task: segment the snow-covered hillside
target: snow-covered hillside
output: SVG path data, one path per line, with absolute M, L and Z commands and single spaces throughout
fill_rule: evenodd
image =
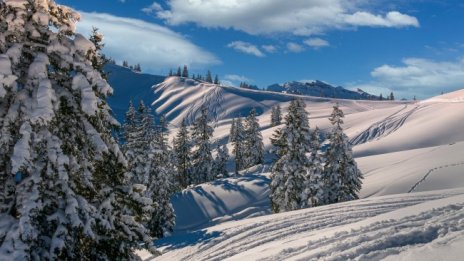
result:
M 165 78 L 164 76 L 153 75 L 135 72 L 127 68 L 120 66 L 111 64 L 107 64 L 104 71 L 108 73 L 108 80 L 114 91 L 114 95 L 109 97 L 108 100 L 110 106 L 117 120 L 122 123 L 124 119 L 125 112 L 127 111 L 129 102 L 131 99 L 134 103 L 138 103 L 142 99 L 145 104 L 149 105 L 153 101 L 154 97 L 151 87 L 152 85 L 163 82 Z
M 163 82 L 153 87 L 155 95 L 154 101 L 152 104 L 158 114 L 165 114 L 168 120 L 176 127 L 185 117 L 190 123 L 198 114 L 201 106 L 208 106 L 211 118 L 219 122 L 219 121 L 247 115 L 251 108 L 256 108 L 258 114 L 265 114 L 269 113 L 272 106 L 278 103 L 285 105 L 285 103 L 297 98 L 303 99 L 308 105 L 312 118 L 325 117 L 330 114 L 333 103 L 338 102 L 347 115 L 356 112 L 369 111 L 375 109 L 386 109 L 410 103 L 406 101 L 390 102 L 382 102 L 326 98 L 271 92 L 272 91 L 252 90 L 243 88 L 225 87 L 186 78 L 176 77 L 169 77 Z
M 187 79 L 172 77 L 154 88 L 156 98 L 153 104 L 158 113 L 165 113 L 174 122 L 171 136 L 175 131 L 175 125 L 184 117 L 193 118 L 202 105 L 208 106 L 216 126 L 214 137 L 218 143 L 227 143 L 231 118 L 246 115 L 251 108 L 256 107 L 260 113 L 259 119 L 266 149 L 270 149 L 269 138 L 277 127 L 270 128 L 270 107 L 279 102 L 285 112 L 289 101 L 296 97 L 301 98 L 306 102 L 312 128 L 319 126 L 324 133 L 330 126 L 328 119 L 334 103 L 338 102 L 346 115 L 344 128 L 354 145 L 356 160 L 365 177 L 361 194 L 362 200 L 275 215 L 270 215 L 268 157 L 265 165 L 245 171 L 241 177 L 224 179 L 199 185 L 175 195 L 172 201 L 178 217 L 173 236 L 155 242 L 165 253 L 159 260 L 207 260 L 240 259 L 244 260 L 319 259 L 380 259 L 388 256 L 394 260 L 409 259 L 413 256 L 433 257 L 430 249 L 437 249 L 436 253 L 447 254 L 451 257 L 461 250 L 460 246 L 464 243 L 463 221 L 464 167 L 464 124 L 464 91 L 459 91 L 443 95 L 421 102 L 385 101 L 360 101 L 310 97 L 224 87 L 197 82 Z
M 372 198 L 332 205 L 277 214 L 225 223 L 199 230 L 180 233 L 156 242 L 164 254 L 155 260 L 346 260 L 350 259 L 363 260 L 379 260 L 385 258 L 392 260 L 455 260 L 464 253 L 464 189 L 437 191 L 425 193 L 414 193 Z

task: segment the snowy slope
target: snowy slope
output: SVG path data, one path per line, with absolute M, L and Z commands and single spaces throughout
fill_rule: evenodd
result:
M 338 102 L 347 114 L 375 109 L 396 107 L 410 102 L 386 102 L 364 101 L 324 98 L 279 93 L 267 91 L 230 87 L 225 87 L 189 79 L 177 77 L 170 77 L 160 84 L 153 86 L 155 97 L 152 105 L 158 114 L 165 114 L 168 120 L 176 127 L 185 117 L 190 123 L 198 114 L 201 106 L 207 106 L 210 111 L 210 118 L 219 121 L 247 115 L 251 108 L 256 108 L 258 114 L 269 113 L 272 106 L 279 103 L 285 106 L 286 103 L 296 98 L 304 99 L 308 104 L 310 112 L 314 113 L 313 117 L 327 117 L 330 113 L 333 103 Z
M 425 193 L 415 193 L 373 198 L 278 214 L 225 223 L 200 230 L 182 233 L 160 240 L 156 243 L 165 253 L 155 260 L 303 260 L 318 260 L 322 259 L 341 260 L 353 259 L 366 260 L 377 260 L 388 257 L 393 260 L 423 260 L 413 255 L 424 249 L 430 251 L 431 247 L 440 249 L 440 260 L 454 260 L 464 253 L 462 246 L 464 235 L 464 189 L 437 191 Z M 428 260 L 434 260 L 432 256 L 421 256 Z
M 135 104 L 142 100 L 148 105 L 153 101 L 154 97 L 151 87 L 153 85 L 163 81 L 166 77 L 135 72 L 127 68 L 111 64 L 107 64 L 104 69 L 109 75 L 108 81 L 114 90 L 113 96 L 109 97 L 108 100 L 109 104 L 113 111 L 117 120 L 121 123 L 123 122 L 125 113 L 127 111 L 129 102 L 131 99 Z
M 462 204 L 456 207 L 454 201 L 463 201 L 462 196 L 452 198 L 454 194 L 463 194 L 464 184 L 464 134 L 463 129 L 464 91 L 459 91 L 420 102 L 362 101 L 326 99 L 218 86 L 172 77 L 154 88 L 156 98 L 153 104 L 158 113 L 166 113 L 173 122 L 171 135 L 175 134 L 175 126 L 184 117 L 193 119 L 201 105 L 209 106 L 215 127 L 214 140 L 219 143 L 227 143 L 231 117 L 247 115 L 249 108 L 256 107 L 260 113 L 259 119 L 266 149 L 270 149 L 269 138 L 277 127 L 270 128 L 270 106 L 279 103 L 285 112 L 289 101 L 297 97 L 304 99 L 308 106 L 311 127 L 319 126 L 323 131 L 329 130 L 330 124 L 327 119 L 335 102 L 339 103 L 346 115 L 344 129 L 353 142 L 357 162 L 365 177 L 360 201 L 289 213 L 252 218 L 270 213 L 268 184 L 269 180 L 268 165 L 249 170 L 247 175 L 199 185 L 184 191 L 173 198 L 173 204 L 178 216 L 174 236 L 155 242 L 167 252 L 160 260 L 222 260 L 226 258 L 249 260 L 260 259 L 307 259 L 311 257 L 329 258 L 331 252 L 335 260 L 345 257 L 365 259 L 378 259 L 384 256 L 407 259 L 412 255 L 440 245 L 439 253 L 455 254 L 463 240 L 462 233 L 455 237 L 448 233 L 444 236 L 436 231 L 446 231 L 445 227 L 432 227 L 428 230 L 419 230 L 431 222 L 448 220 L 448 214 L 462 211 Z M 255 243 L 246 241 L 247 229 L 256 232 L 263 231 L 263 237 Z M 381 242 L 357 234 L 350 228 L 356 228 L 368 235 L 392 235 Z M 325 231 L 332 231 L 320 245 L 318 235 Z M 453 224 L 462 231 L 462 216 Z M 229 246 L 247 246 L 238 252 Z M 409 228 L 403 235 L 397 227 Z M 430 210 L 431 206 L 436 207 L 444 211 Z M 334 221 L 323 221 L 327 217 L 333 217 Z M 268 154 L 265 162 L 271 163 Z M 315 246 L 322 250 L 312 251 Z M 386 199 L 392 203 L 384 205 Z M 363 245 L 359 249 L 352 245 Z M 339 207 L 347 211 L 338 211 Z

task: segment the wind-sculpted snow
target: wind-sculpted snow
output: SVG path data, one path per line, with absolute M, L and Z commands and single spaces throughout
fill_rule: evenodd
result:
M 412 107 L 406 105 L 398 111 L 382 120 L 373 124 L 366 130 L 361 133 L 355 137 L 350 140 L 351 144 L 356 145 L 364 143 L 390 134 L 397 130 L 404 124 L 406 120 L 418 107 L 416 106 Z
M 338 260 L 356 259 L 363 260 L 377 260 L 385 257 L 404 253 L 437 241 L 447 242 L 464 236 L 464 189 L 407 194 L 373 198 L 278 214 L 225 223 L 205 229 L 174 235 L 156 243 L 165 251 L 157 260 L 317 260 L 323 259 Z

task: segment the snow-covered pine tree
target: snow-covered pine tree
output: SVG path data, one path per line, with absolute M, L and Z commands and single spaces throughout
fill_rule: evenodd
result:
M 260 128 L 256 114 L 256 110 L 254 107 L 250 112 L 245 121 L 245 138 L 244 142 L 245 148 L 245 168 L 247 168 L 263 163 L 264 159 L 264 147 L 262 135 L 259 129 Z
M 214 84 L 219 85 L 220 83 L 218 76 L 219 75 L 215 75 L 214 82 Z
M 229 137 L 229 142 L 234 142 L 236 138 L 236 120 L 237 119 L 233 118 L 231 124 L 230 132 Z
M 215 178 L 221 178 L 228 177 L 229 175 L 227 169 L 227 163 L 229 158 L 228 149 L 226 145 L 227 144 L 221 145 L 223 146 L 218 145 L 217 149 L 217 153 L 216 157 L 214 161 L 213 168 Z
M 245 165 L 245 147 L 246 149 L 245 142 L 245 130 L 242 122 L 242 118 L 238 118 L 235 120 L 234 129 L 234 139 L 232 140 L 233 146 L 233 151 L 235 158 L 235 174 L 237 175 L 240 170 L 244 169 Z
M 182 77 L 188 78 L 189 76 L 188 68 L 187 65 L 184 65 L 182 73 Z
M 96 49 L 89 49 L 88 52 L 88 56 L 89 58 L 92 62 L 93 68 L 97 70 L 102 76 L 106 81 L 108 79 L 108 75 L 103 69 L 105 65 L 109 62 L 109 59 L 104 56 L 106 55 L 101 54 L 101 52 L 104 46 L 103 41 L 103 36 L 98 30 L 98 28 L 94 27 L 93 26 L 92 31 L 89 40 L 94 44 L 95 48 Z
M 175 137 L 173 142 L 174 152 L 176 158 L 177 176 L 176 174 L 178 184 L 180 189 L 184 189 L 191 184 L 190 178 L 191 170 L 191 156 L 192 146 L 185 119 L 184 119 L 178 132 Z
M 208 70 L 206 77 L 206 82 L 211 83 L 213 83 L 212 75 L 210 70 Z
M 310 165 L 310 162 L 306 154 L 311 152 L 310 140 L 311 136 L 308 120 L 308 116 L 305 110 L 305 103 L 300 100 L 293 100 L 288 109 L 288 113 L 285 118 L 285 125 L 276 136 L 276 143 L 280 146 L 277 150 L 280 156 L 273 165 L 271 175 L 271 182 L 270 186 L 271 192 L 271 201 L 273 212 L 283 212 L 301 208 L 302 204 L 301 196 L 304 189 L 304 182 L 307 171 Z M 285 148 L 285 153 L 283 153 L 282 148 Z
M 176 76 L 181 77 L 182 73 L 180 65 L 177 70 Z
M 317 126 L 311 134 L 310 148 L 311 147 L 310 165 L 306 174 L 304 184 L 304 189 L 302 195 L 302 208 L 311 207 L 322 205 L 326 203 L 326 198 L 325 181 L 326 179 L 324 169 L 324 160 L 322 155 L 319 151 L 321 147 L 320 140 L 320 132 Z
M 281 108 L 279 104 L 276 105 L 272 107 L 271 116 L 271 126 L 274 127 L 280 125 L 282 120 L 281 112 Z
M 112 93 L 112 89 L 92 63 L 87 54 L 89 50 L 96 51 L 96 47 L 82 35 L 73 33 L 80 15 L 67 7 L 58 5 L 52 0 L 29 1 L 23 0 L 2 0 L 0 4 L 0 105 L 0 217 L 2 223 L 0 230 L 0 254 L 7 260 L 96 260 L 137 259 L 132 250 L 143 247 L 153 250 L 152 239 L 140 222 L 146 215 L 152 201 L 141 197 L 135 198 L 125 176 L 125 159 L 111 133 L 111 128 L 117 125 L 106 102 L 106 96 Z
M 150 197 L 154 203 L 154 210 L 148 222 L 148 228 L 152 237 L 161 238 L 172 231 L 175 224 L 175 217 L 174 210 L 171 204 L 170 199 L 176 189 L 175 180 L 176 171 L 175 168 L 173 155 L 167 143 L 162 145 L 158 142 L 165 142 L 164 139 L 154 138 L 150 144 L 150 158 L 149 162 L 150 176 L 151 178 L 148 189 Z
M 211 138 L 213 134 L 213 129 L 208 123 L 208 110 L 206 107 L 202 107 L 200 116 L 196 119 L 193 125 L 192 130 L 192 139 L 194 147 L 192 158 L 192 184 L 198 184 L 210 181 L 214 179 L 212 171 L 212 167 L 213 159 L 211 153 Z
M 329 136 L 329 140 L 330 146 L 324 155 L 326 160 L 324 170 L 326 178 L 327 203 L 334 203 L 357 199 L 358 199 L 358 192 L 360 191 L 363 177 L 352 155 L 352 150 L 348 138 L 344 133 L 342 127 L 344 115 L 338 104 L 334 104 L 333 111 L 329 119 L 333 126 L 333 128 Z

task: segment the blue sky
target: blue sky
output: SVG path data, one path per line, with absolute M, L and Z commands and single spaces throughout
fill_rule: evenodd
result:
M 446 92 L 464 88 L 464 2 L 457 0 L 444 1 L 434 0 L 373 0 L 291 0 L 164 0 L 160 1 L 144 0 L 104 0 L 98 1 L 58 0 L 57 2 L 70 6 L 82 13 L 82 20 L 78 25 L 78 31 L 87 35 L 92 25 L 99 28 L 106 37 L 106 53 L 118 61 L 127 60 L 132 64 L 140 63 L 145 72 L 163 74 L 179 65 L 188 64 L 192 73 L 204 73 L 209 69 L 227 83 L 234 84 L 245 81 L 263 88 L 273 83 L 280 83 L 291 80 L 320 80 L 351 89 L 358 87 L 375 94 L 394 92 L 398 98 L 424 98 Z

